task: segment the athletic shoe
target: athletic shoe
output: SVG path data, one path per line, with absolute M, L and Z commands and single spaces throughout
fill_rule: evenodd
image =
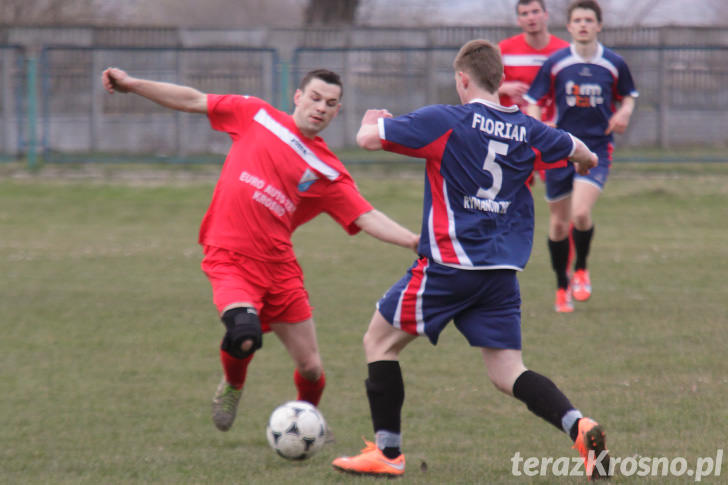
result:
M 332 462 L 332 466 L 336 469 L 344 472 L 356 474 L 361 474 L 393 477 L 403 475 L 405 470 L 405 459 L 404 454 L 400 454 L 396 459 L 388 459 L 377 447 L 375 443 L 364 440 L 366 445 L 359 455 L 352 457 L 339 457 Z
M 569 289 L 558 288 L 556 292 L 555 307 L 556 312 L 565 313 L 573 312 L 574 309 Z
M 609 471 L 610 459 L 606 445 L 606 434 L 597 422 L 589 418 L 581 418 L 578 423 L 578 432 L 577 437 L 572 448 L 577 449 L 584 461 L 586 474 L 589 480 L 594 479 L 609 478 Z
M 236 389 L 228 384 L 224 376 L 217 388 L 212 404 L 212 418 L 215 425 L 220 431 L 226 431 L 230 429 L 235 419 L 238 405 L 240 399 L 242 394 L 242 389 Z
M 589 274 L 588 270 L 581 269 L 575 271 L 571 282 L 573 298 L 578 301 L 585 301 L 590 298 L 592 291 Z

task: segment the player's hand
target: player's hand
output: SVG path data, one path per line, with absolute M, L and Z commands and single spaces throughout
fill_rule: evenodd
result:
M 129 85 L 132 78 L 124 71 L 114 67 L 109 67 L 102 74 L 102 82 L 105 89 L 112 94 L 116 91 L 117 92 L 125 93 L 129 92 Z
M 575 168 L 576 172 L 580 175 L 586 175 L 589 173 L 590 169 L 596 167 L 598 163 L 598 156 L 594 152 L 590 152 L 590 158 L 588 162 L 584 163 L 576 163 Z
M 525 103 L 523 97 L 527 92 L 529 88 L 529 85 L 520 81 L 507 81 L 503 82 L 498 91 L 502 95 L 506 95 L 510 97 L 515 102 L 520 105 Z
M 365 113 L 362 119 L 361 125 L 376 124 L 379 118 L 392 118 L 393 116 L 388 110 L 384 109 L 368 109 Z
M 605 134 L 607 135 L 613 132 L 616 133 L 621 134 L 625 132 L 630 120 L 631 115 L 625 111 L 619 110 L 611 116 L 609 120 L 607 129 L 605 130 Z

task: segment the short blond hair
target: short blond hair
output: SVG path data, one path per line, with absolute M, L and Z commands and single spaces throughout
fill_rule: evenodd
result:
M 503 65 L 500 51 L 498 46 L 487 40 L 481 39 L 476 39 L 468 42 L 461 47 L 453 62 L 453 67 L 456 71 L 462 71 L 467 73 L 477 84 L 477 85 L 491 93 L 496 93 L 501 83 L 503 75 Z

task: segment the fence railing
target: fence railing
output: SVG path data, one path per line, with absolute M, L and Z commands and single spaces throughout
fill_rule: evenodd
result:
M 343 107 L 338 119 L 324 132 L 328 143 L 334 148 L 351 146 L 363 112 L 369 107 L 385 107 L 397 115 L 431 103 L 458 103 L 454 90 L 451 63 L 459 45 L 453 39 L 463 33 L 444 30 L 436 35 L 449 39 L 445 47 L 298 47 L 284 57 L 278 49 L 262 47 L 96 46 L 92 47 L 49 45 L 32 52 L 17 46 L 0 46 L 0 160 L 41 151 L 46 162 L 104 157 L 108 159 L 137 157 L 170 160 L 197 160 L 206 155 L 224 153 L 230 145 L 227 136 L 211 130 L 205 116 L 172 112 L 135 96 L 106 95 L 99 80 L 105 66 L 120 66 L 135 76 L 189 85 L 206 92 L 247 94 L 264 98 L 285 111 L 291 111 L 293 92 L 302 75 L 312 68 L 325 67 L 341 73 L 344 83 Z M 641 94 L 629 130 L 617 139 L 617 146 L 644 147 L 698 146 L 702 145 L 723 146 L 727 142 L 724 127 L 728 125 L 728 45 L 714 44 L 700 46 L 661 44 L 652 35 L 641 45 L 616 43 L 611 47 L 626 58 Z M 32 89 L 33 75 L 37 67 L 36 89 Z M 627 34 L 612 34 L 615 38 L 627 39 Z
M 27 115 L 29 111 L 26 105 L 28 97 L 25 91 L 28 85 L 26 59 L 22 47 L 11 45 L 0 46 L 0 160 L 8 160 L 27 150 L 26 128 L 28 124 Z

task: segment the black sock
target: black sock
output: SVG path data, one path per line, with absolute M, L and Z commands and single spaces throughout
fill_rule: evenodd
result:
M 575 409 L 568 399 L 557 387 L 550 379 L 533 371 L 527 370 L 520 375 L 516 380 L 513 387 L 513 396 L 524 402 L 530 411 L 549 422 L 559 429 L 563 431 L 562 424 L 562 418 L 570 411 Z
M 557 287 L 565 289 L 568 287 L 569 280 L 567 274 L 569 253 L 570 247 L 569 239 L 568 236 L 565 240 L 559 241 L 548 240 L 548 245 L 551 257 L 552 268 L 554 269 L 557 279 Z
M 575 441 L 577 437 L 578 433 L 578 426 L 579 420 L 582 418 L 578 418 L 573 424 L 570 429 L 569 434 L 571 438 L 572 441 Z
M 575 228 L 572 229 L 572 235 L 574 243 L 575 253 L 575 264 L 574 266 L 575 270 L 586 269 L 587 263 L 586 264 L 594 231 L 594 225 L 586 231 L 582 231 Z
M 368 364 L 368 379 L 364 381 L 370 406 L 371 416 L 375 434 L 380 430 L 385 430 L 396 434 L 401 434 L 401 410 L 403 405 L 405 394 L 400 365 L 398 361 L 377 361 Z M 389 458 L 396 458 L 401 452 L 399 448 L 388 447 L 381 451 Z

